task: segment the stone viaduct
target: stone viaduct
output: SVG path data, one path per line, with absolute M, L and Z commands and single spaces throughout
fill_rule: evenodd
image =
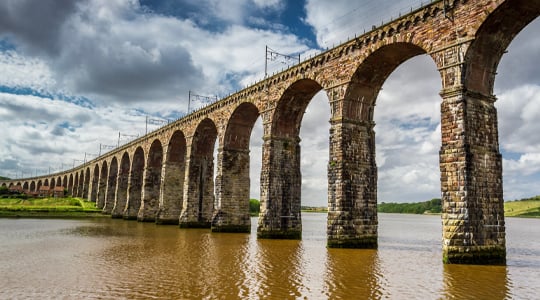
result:
M 270 77 L 69 171 L 35 178 L 19 179 L 0 183 L 4 185 L 22 185 L 23 189 L 34 191 L 44 185 L 65 187 L 70 194 L 92 200 L 111 217 L 178 225 L 182 227 L 211 227 L 213 232 L 250 232 L 249 201 L 249 144 L 252 127 L 258 118 L 262 118 L 264 135 L 260 198 L 261 208 L 257 232 L 259 238 L 280 238 L 297 239 L 301 237 L 301 187 L 299 131 L 304 111 L 314 95 L 321 90 L 326 91 L 331 109 L 329 138 L 327 247 L 377 248 L 377 168 L 375 160 L 375 136 L 373 115 L 378 94 L 387 77 L 403 62 L 415 56 L 425 54 L 433 59 L 441 76 L 441 123 L 440 174 L 443 205 L 442 259 L 448 263 L 505 264 L 506 256 L 502 179 L 502 159 L 499 151 L 497 115 L 493 88 L 498 62 L 515 35 L 540 14 L 540 0 L 445 0 L 432 3 Z M 213 151 L 217 140 L 219 158 L 214 162 Z M 214 163 L 218 172 L 214 182 Z

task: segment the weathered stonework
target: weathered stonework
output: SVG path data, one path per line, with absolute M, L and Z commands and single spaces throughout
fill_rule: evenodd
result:
M 432 58 L 441 75 L 441 125 L 442 143 L 440 153 L 443 235 L 443 260 L 448 263 L 504 264 L 506 255 L 502 184 L 502 162 L 498 144 L 497 113 L 494 106 L 493 86 L 497 65 L 507 47 L 517 33 L 540 14 L 540 0 L 450 0 L 437 1 L 372 30 L 195 112 L 69 171 L 39 177 L 0 182 L 3 186 L 17 185 L 35 192 L 43 186 L 65 186 L 73 196 L 88 198 L 113 216 L 187 227 L 212 227 L 213 232 L 249 232 L 249 143 L 251 130 L 256 119 L 261 116 L 264 130 L 263 159 L 261 174 L 261 210 L 257 232 L 259 238 L 301 238 L 301 207 L 300 141 L 299 134 L 303 113 L 314 95 L 322 89 L 329 96 L 331 110 L 330 153 L 328 165 L 328 247 L 377 248 L 377 167 L 375 161 L 375 126 L 373 118 L 378 93 L 388 76 L 403 62 L 417 55 L 426 54 Z M 213 150 L 216 143 L 219 150 L 215 188 Z

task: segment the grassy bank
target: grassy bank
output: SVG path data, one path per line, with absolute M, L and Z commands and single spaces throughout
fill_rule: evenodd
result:
M 378 204 L 378 211 L 385 213 L 409 213 L 416 214 L 441 213 L 441 199 L 433 199 L 429 201 L 413 203 L 384 203 Z M 512 201 L 508 201 L 504 203 L 505 216 L 510 217 L 533 217 L 540 218 L 540 196 L 535 196 L 535 197 Z
M 96 208 L 95 203 L 84 201 L 80 198 L 75 198 L 68 197 L 64 198 L 31 198 L 27 199 L 13 198 L 0 198 L 0 217 L 25 217 L 48 218 L 55 218 L 64 217 L 68 218 L 73 217 L 89 217 L 102 216 L 100 209 Z
M 505 216 L 512 217 L 535 217 L 540 218 L 540 196 L 536 196 L 536 197 L 506 202 L 505 203 L 504 208 L 505 212 Z

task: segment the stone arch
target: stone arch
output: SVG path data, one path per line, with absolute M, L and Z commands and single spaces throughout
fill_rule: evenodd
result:
M 92 179 L 90 185 L 89 201 L 96 203 L 97 203 L 98 192 L 99 178 L 100 172 L 99 168 L 99 164 L 94 165 L 94 170 L 92 175 Z
M 271 121 L 271 128 L 265 128 L 264 136 L 263 153 L 264 158 L 261 170 L 261 213 L 258 226 L 258 238 L 288 238 L 297 239 L 301 237 L 302 229 L 300 208 L 301 202 L 300 140 L 299 136 L 301 123 L 305 110 L 315 94 L 322 90 L 322 86 L 316 81 L 309 79 L 301 79 L 291 84 L 283 93 L 275 109 Z
M 55 178 L 51 178 L 50 183 L 50 188 L 53 189 L 56 185 L 56 183 Z
M 145 161 L 144 150 L 139 146 L 135 151 L 133 157 L 130 173 L 128 192 L 128 202 L 125 209 L 124 214 L 124 219 L 137 219 L 137 217 L 141 204 L 142 189 L 144 168 L 145 168 Z
M 172 135 L 167 146 L 166 157 L 163 168 L 163 183 L 160 196 L 159 210 L 156 222 L 159 224 L 178 224 L 183 202 L 184 183 L 186 174 L 185 170 L 186 162 L 186 139 L 183 132 L 177 129 Z
M 198 125 L 192 138 L 189 159 L 187 164 L 188 174 L 185 178 L 188 180 L 186 191 L 184 195 L 184 203 L 179 222 L 181 227 L 196 227 L 207 228 L 211 226 L 211 220 L 213 212 L 214 198 L 214 168 L 213 151 L 217 136 L 217 129 L 213 121 L 208 118 L 204 118 Z
M 510 43 L 520 31 L 540 15 L 540 1 L 507 0 L 491 11 L 487 10 L 479 19 L 480 24 L 469 44 L 454 46 L 456 54 L 450 59 L 458 63 L 443 70 L 443 89 L 441 93 L 443 98 L 441 127 L 443 142 L 440 153 L 441 182 L 443 213 L 446 217 L 443 224 L 443 260 L 448 263 L 502 264 L 506 263 L 506 248 L 502 175 L 502 157 L 499 151 L 497 111 L 494 104 L 496 99 L 493 93 L 496 70 L 503 54 Z
M 4 181 L 1 186 L 3 187 L 7 187 L 7 185 Z
M 10 188 L 14 186 L 14 183 L 12 182 L 11 181 L 8 188 Z
M 42 185 L 43 185 L 42 180 L 38 180 L 36 186 L 36 192 L 39 192 L 40 189 Z
M 113 218 L 122 218 L 125 208 L 126 210 L 127 196 L 128 186 L 129 180 L 130 164 L 130 160 L 128 152 L 124 152 L 121 159 L 118 175 L 117 182 L 116 201 L 111 214 Z
M 159 206 L 159 201 L 161 181 L 161 176 L 163 160 L 163 148 L 159 139 L 155 139 L 152 143 L 148 153 L 147 162 L 144 174 L 144 178 L 141 207 L 138 213 L 138 221 L 147 222 L 155 222 Z
M 37 182 L 33 181 L 30 183 L 29 190 L 31 192 L 36 192 L 36 183 Z
M 90 176 L 91 174 L 90 167 L 87 167 L 85 171 L 83 186 L 83 189 L 82 198 L 86 200 L 87 199 L 89 198 L 89 194 Z
M 249 149 L 251 133 L 255 123 L 259 116 L 259 110 L 254 104 L 246 102 L 239 105 L 232 114 L 228 122 L 223 139 L 223 146 L 218 149 L 218 164 L 216 182 L 217 210 L 212 221 L 212 231 L 225 232 L 250 232 L 251 224 L 249 211 L 250 175 L 250 160 Z
M 81 170 L 79 173 L 79 179 L 77 189 L 77 197 L 83 197 L 84 193 L 84 170 Z
M 113 157 L 110 164 L 108 175 L 106 193 L 105 201 L 104 202 L 103 213 L 110 214 L 114 206 L 116 193 L 117 184 L 118 168 L 118 162 L 116 157 Z
M 467 90 L 489 96 L 493 94 L 493 89 L 497 68 L 502 56 L 513 39 L 520 31 L 540 15 L 540 2 L 536 1 L 522 0 L 507 0 L 494 10 L 481 25 L 475 35 L 475 39 L 467 51 L 465 57 L 464 85 Z
M 73 175 L 73 173 L 72 173 L 70 174 L 69 175 L 69 180 L 67 185 L 68 193 L 68 194 L 73 196 L 73 189 L 74 185 L 73 178 L 74 180 Z
M 108 166 L 107 161 L 103 161 L 99 178 L 98 189 L 97 202 L 96 207 L 102 209 L 105 205 L 105 201 L 107 193 L 107 185 L 108 173 L 109 169 Z
M 62 186 L 62 180 L 61 176 L 58 176 L 56 180 L 56 186 Z
M 22 188 L 24 189 L 22 190 L 29 191 L 29 184 L 26 180 L 23 184 Z
M 425 49 L 412 43 L 399 42 L 382 45 L 363 60 L 356 69 L 341 99 L 333 98 L 330 144 L 330 157 L 328 167 L 328 195 L 329 207 L 327 229 L 329 247 L 360 248 L 377 248 L 377 171 L 375 147 L 374 114 L 375 103 L 382 86 L 389 76 L 399 65 L 413 57 L 427 53 Z
M 368 56 L 358 67 L 354 73 L 348 86 L 344 97 L 343 106 L 335 112 L 333 117 L 341 116 L 349 120 L 372 122 L 373 120 L 374 108 L 377 97 L 382 86 L 391 73 L 400 65 L 407 60 L 417 55 L 426 54 L 424 49 L 416 45 L 410 43 L 396 42 L 379 48 Z
M 64 175 L 62 182 L 62 186 L 65 188 L 67 188 L 68 183 L 68 179 L 67 175 Z
M 47 177 L 44 181 L 43 185 L 45 186 L 49 186 L 49 180 Z

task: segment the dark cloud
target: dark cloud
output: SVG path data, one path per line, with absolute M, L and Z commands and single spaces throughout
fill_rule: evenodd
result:
M 36 56 L 45 61 L 52 71 L 60 90 L 67 89 L 74 94 L 87 95 L 95 101 L 128 103 L 130 102 L 171 100 L 174 96 L 200 86 L 205 80 L 202 70 L 196 67 L 189 52 L 176 41 L 181 41 L 180 31 L 175 42 L 165 35 L 160 30 L 170 31 L 181 23 L 177 20 L 160 16 L 145 15 L 136 2 L 102 3 L 87 1 L 55 0 L 35 1 L 26 0 L 16 1 L 8 1 L 0 2 L 0 37 L 12 39 L 18 51 L 28 56 Z
M 18 169 L 19 165 L 19 160 L 11 158 L 2 158 L 4 159 L 0 159 L 0 172 L 2 172 L 2 170 L 14 170 Z
M 103 50 L 104 45 L 96 45 L 95 50 L 88 49 L 86 55 L 81 58 L 72 55 L 69 59 L 73 62 L 63 62 L 67 66 L 63 73 L 66 81 L 74 80 L 74 89 L 83 93 L 97 95 L 108 100 L 115 100 L 119 102 L 130 102 L 160 100 L 169 97 L 173 94 L 179 94 L 189 90 L 197 89 L 204 77 L 201 71 L 195 67 L 189 53 L 181 46 L 161 48 L 142 45 L 130 45 L 125 48 L 108 47 Z M 86 67 L 83 71 L 71 67 L 81 60 Z
M 37 1 L 29 0 L 4 0 L 0 2 L 0 35 L 9 36 L 20 47 L 31 53 L 39 55 L 43 53 L 54 56 L 58 55 L 62 45 L 59 35 L 63 25 L 75 11 L 77 5 L 77 1 L 71 0 L 41 0 Z

